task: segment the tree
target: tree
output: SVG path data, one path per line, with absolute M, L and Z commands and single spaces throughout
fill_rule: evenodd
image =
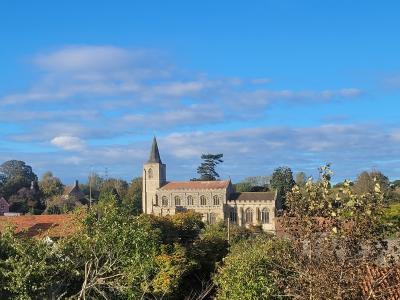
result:
M 24 187 L 19 190 L 9 198 L 10 211 L 22 213 L 41 214 L 45 208 L 45 204 L 43 200 L 43 195 L 36 182 L 32 182 L 30 188 Z
M 307 177 L 305 173 L 303 172 L 298 172 L 295 177 L 295 181 L 297 185 L 302 187 L 303 186 L 304 186 L 307 180 Z
M 271 177 L 269 176 L 251 176 L 246 178 L 241 182 L 235 184 L 235 190 L 238 192 L 261 192 L 268 191 Z
M 229 255 L 224 258 L 224 264 L 219 268 L 214 280 L 217 287 L 217 300 L 242 300 L 265 299 L 280 299 L 280 295 L 284 295 L 284 285 L 285 279 L 291 273 L 282 268 L 280 269 L 276 266 L 285 266 L 290 252 L 290 244 L 285 240 L 267 239 L 264 237 L 260 237 L 253 240 L 243 240 L 232 246 Z
M 197 180 L 206 181 L 213 181 L 220 177 L 218 173 L 217 173 L 215 169 L 218 164 L 223 162 L 222 158 L 224 154 L 202 154 L 201 158 L 203 161 L 199 167 L 197 168 L 197 172 L 200 176 L 201 177 Z
M 360 173 L 357 178 L 354 184 L 354 191 L 360 194 L 364 193 L 368 193 L 373 191 L 376 183 L 379 183 L 382 190 L 382 191 L 386 192 L 389 189 L 390 185 L 389 179 L 382 172 L 378 171 L 374 171 L 370 172 L 365 171 L 361 173 Z
M 142 211 L 142 177 L 135 177 L 131 182 L 125 195 L 122 199 L 122 204 L 125 209 L 134 214 L 140 214 Z
M 272 175 L 271 182 L 271 187 L 277 190 L 281 199 L 282 203 L 278 209 L 284 208 L 285 204 L 286 194 L 291 191 L 292 187 L 296 184 L 295 183 L 291 169 L 288 167 L 280 167 L 276 169 L 275 169 Z
M 104 182 L 104 178 L 99 175 L 100 174 L 94 173 L 92 173 L 88 176 L 87 181 L 85 184 L 79 184 L 81 191 L 87 196 L 88 200 L 91 192 L 91 196 L 92 200 L 98 200 L 103 182 Z
M 100 187 L 100 194 L 107 192 L 113 191 L 117 192 L 117 193 L 121 199 L 125 197 L 128 191 L 129 186 L 127 182 L 125 180 L 113 178 L 110 178 L 103 181 Z
M 236 184 L 234 184 L 235 190 L 237 192 L 251 192 L 251 191 L 253 187 L 251 184 L 252 183 L 246 182 L 240 182 Z
M 48 171 L 43 174 L 42 178 L 39 182 L 39 186 L 41 191 L 42 191 L 43 195 L 46 200 L 54 196 L 63 194 L 64 186 L 61 181 L 58 177 L 53 176 L 52 172 Z
M 385 210 L 385 200 L 379 182 L 375 182 L 374 190 L 363 194 L 355 194 L 347 180 L 344 185 L 339 191 L 331 187 L 330 178 L 332 173 L 328 165 L 320 169 L 321 174 L 319 182 L 308 181 L 304 189 L 300 189 L 296 186 L 287 194 L 286 201 L 287 208 L 283 216 L 279 221 L 284 235 L 291 240 L 292 249 L 289 258 L 282 267 L 287 270 L 291 270 L 292 276 L 288 277 L 285 294 L 300 299 L 363 299 L 363 284 L 366 279 L 367 270 L 371 268 L 382 268 L 384 261 L 390 269 L 394 267 L 391 262 L 395 263 L 391 254 L 387 249 L 385 239 L 390 232 L 400 228 L 390 228 L 383 218 Z M 383 285 L 382 281 L 378 281 L 369 288 L 370 295 L 377 295 L 376 289 Z M 386 273 L 385 277 L 390 275 Z
M 268 184 L 269 186 L 271 180 L 271 176 L 249 176 L 244 179 L 243 182 L 248 182 L 253 186 L 257 186 L 268 187 Z
M 391 187 L 392 185 L 394 189 L 399 189 L 400 187 L 400 180 L 395 180 L 391 183 Z
M 31 166 L 25 164 L 25 162 L 17 160 L 9 160 L 0 165 L 0 181 L 3 183 L 0 185 L 1 189 L 0 193 L 1 192 L 5 198 L 7 198 L 14 194 L 16 194 L 21 188 L 30 186 L 32 181 L 37 181 L 37 175 L 33 171 Z

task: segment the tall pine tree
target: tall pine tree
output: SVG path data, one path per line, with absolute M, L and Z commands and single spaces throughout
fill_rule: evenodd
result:
M 197 172 L 200 176 L 200 178 L 194 180 L 208 181 L 212 181 L 217 180 L 218 177 L 219 179 L 219 174 L 217 173 L 215 169 L 218 164 L 223 162 L 222 158 L 223 154 L 219 153 L 221 154 L 202 154 L 201 158 L 203 161 L 199 167 L 197 168 Z

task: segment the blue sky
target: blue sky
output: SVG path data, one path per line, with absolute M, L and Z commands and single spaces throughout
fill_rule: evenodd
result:
M 400 75 L 399 2 L 391 1 L 284 1 L 1 1 L 0 6 L 0 160 L 17 159 L 27 161 L 39 175 L 50 169 L 67 184 L 76 178 L 84 180 L 91 169 L 103 174 L 107 168 L 109 176 L 130 179 L 140 174 L 142 162 L 147 158 L 152 136 L 157 135 L 162 157 L 167 166 L 168 178 L 181 180 L 194 177 L 201 152 L 224 152 L 225 162 L 219 169 L 222 177 L 231 177 L 235 182 L 252 175 L 269 175 L 277 166 L 288 165 L 296 172 L 300 170 L 315 176 L 318 166 L 332 162 L 336 181 L 346 178 L 352 179 L 363 170 L 380 169 L 392 179 L 400 178 L 400 126 L 399 115 Z

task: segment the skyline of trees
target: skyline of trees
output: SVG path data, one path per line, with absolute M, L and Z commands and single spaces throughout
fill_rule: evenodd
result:
M 0 167 L 0 195 L 7 199 L 11 205 L 11 211 L 36 214 L 45 213 L 63 213 L 74 209 L 79 204 L 67 199 L 59 199 L 66 187 L 59 178 L 50 171 L 45 172 L 37 182 L 37 176 L 29 165 L 22 161 L 11 160 L 3 163 Z M 141 213 L 141 178 L 137 177 L 128 182 L 124 179 L 114 178 L 105 178 L 96 173 L 90 173 L 86 182 L 80 183 L 79 187 L 89 200 L 90 186 L 93 201 L 97 201 L 104 193 L 112 191 L 117 193 L 121 202 L 128 209 L 137 213 Z M 307 179 L 304 172 L 295 173 L 296 180 L 293 179 L 293 173 L 289 167 L 278 167 L 271 176 L 251 176 L 240 182 L 234 183 L 237 192 L 255 192 L 268 191 L 272 189 L 282 189 L 282 195 L 286 195 L 296 182 L 300 187 L 305 185 Z M 400 201 L 400 190 L 398 180 L 392 182 L 379 170 L 361 172 L 354 183 L 354 190 L 359 192 L 371 190 L 375 183 L 374 178 L 381 184 L 382 188 L 392 202 Z M 201 169 L 208 172 L 216 172 L 215 168 L 222 160 L 222 154 L 208 156 L 205 159 L 207 168 Z M 31 189 L 31 179 L 36 179 L 35 190 Z M 344 183 L 337 183 L 335 187 L 342 187 Z

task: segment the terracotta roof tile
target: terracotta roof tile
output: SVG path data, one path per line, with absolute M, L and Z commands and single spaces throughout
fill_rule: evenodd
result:
M 385 268 L 374 266 L 367 266 L 365 274 L 365 278 L 362 285 L 362 292 L 365 299 L 375 299 L 396 300 L 400 299 L 400 266 L 389 268 Z
M 4 230 L 9 226 L 15 227 L 15 233 L 31 237 L 61 237 L 70 235 L 76 231 L 79 227 L 79 224 L 77 215 L 71 214 L 62 214 L 60 215 L 32 215 L 18 216 L 6 217 L 4 216 L 0 217 L 0 232 Z
M 223 180 L 221 181 L 198 181 L 176 182 L 170 182 L 161 187 L 161 190 L 204 190 L 221 189 L 227 189 L 230 183 L 230 180 Z

